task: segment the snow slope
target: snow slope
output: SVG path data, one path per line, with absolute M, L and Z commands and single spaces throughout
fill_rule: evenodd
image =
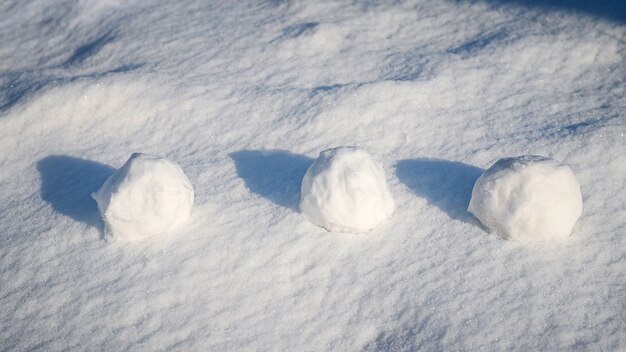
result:
M 5 1 L 0 4 L 0 350 L 214 350 L 218 351 L 581 350 L 625 350 L 625 333 L 626 127 L 626 20 L 618 3 L 610 12 L 563 6 L 542 7 L 534 1 L 315 2 L 254 1 Z M 568 240 L 529 244 L 500 240 L 484 231 L 466 211 L 474 182 L 483 169 L 504 156 L 540 154 L 569 164 L 582 187 L 584 211 Z M 185 227 L 157 241 L 109 242 L 102 239 L 103 224 L 90 195 L 135 151 L 164 156 L 180 164 L 197 193 L 191 219 Z M 383 163 L 397 208 L 392 218 L 364 236 L 329 232 L 307 221 L 297 210 L 301 178 L 320 150 L 343 145 L 363 146 Z

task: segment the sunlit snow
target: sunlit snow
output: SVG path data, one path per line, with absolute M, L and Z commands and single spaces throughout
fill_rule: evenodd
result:
M 8 0 L 0 2 L 0 350 L 173 351 L 552 351 L 625 349 L 626 197 L 626 10 L 624 2 L 607 0 L 316 1 L 252 1 Z M 527 242 L 501 239 L 490 233 L 467 211 L 474 184 L 483 171 L 502 158 L 521 155 L 542 155 L 568 164 L 580 185 L 584 209 L 569 237 L 555 241 Z M 135 152 L 164 156 L 181 167 L 193 187 L 195 199 L 189 220 L 165 234 L 138 241 L 109 241 L 96 203 L 90 196 Z M 298 210 L 303 177 L 321 151 L 340 146 L 359 146 L 381 165 L 396 208 L 393 215 L 365 234 L 331 232 L 311 222 Z

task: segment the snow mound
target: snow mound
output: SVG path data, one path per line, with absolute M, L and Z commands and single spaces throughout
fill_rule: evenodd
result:
M 582 212 L 582 198 L 579 185 L 571 169 L 566 165 L 552 159 L 540 156 L 530 155 L 501 159 L 483 173 L 475 183 L 468 210 L 473 214 L 490 230 L 505 238 L 526 242 L 533 242 L 568 237 Z
M 92 195 L 96 202 L 105 223 L 105 232 L 107 236 L 129 240 L 137 240 L 145 238 L 172 230 L 188 220 L 194 200 L 194 192 L 191 184 L 181 168 L 175 163 L 166 158 L 138 153 L 133 153 L 129 159 L 122 167 L 109 177 L 100 189 Z
M 373 228 L 393 213 L 395 206 L 387 185 L 384 170 L 366 151 L 357 147 L 339 147 L 322 151 L 317 159 L 308 169 L 303 179 L 301 189 L 300 210 L 308 219 L 330 231 L 351 232 L 365 232 Z

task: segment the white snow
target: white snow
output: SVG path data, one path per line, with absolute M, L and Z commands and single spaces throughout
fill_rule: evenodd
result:
M 140 240 L 171 231 L 179 227 L 187 221 L 190 217 L 194 199 L 193 187 L 181 168 L 174 162 L 162 157 L 138 153 L 133 153 L 127 162 L 119 169 L 110 176 L 98 191 L 92 194 L 104 221 L 106 234 L 113 239 L 134 240 Z
M 447 1 L 242 1 L 0 0 L 0 350 L 182 351 L 532 351 L 625 350 L 626 194 L 625 116 L 626 112 L 626 18 L 623 1 L 493 0 Z M 569 165 L 579 183 L 585 208 L 571 235 L 565 240 L 536 243 L 502 240 L 486 232 L 467 210 L 473 185 L 483 170 L 504 156 L 544 155 Z M 91 196 L 133 151 L 166 156 L 182 168 L 195 189 L 194 207 L 187 223 L 157 241 L 103 241 L 104 223 Z M 393 216 L 365 235 L 331 232 L 309 221 L 297 210 L 302 178 L 322 149 L 351 144 L 371 151 L 384 170 L 396 206 Z
M 487 228 L 503 237 L 524 242 L 531 242 L 567 238 L 570 234 L 583 209 L 582 198 L 579 185 L 572 171 L 568 166 L 549 158 L 533 155 L 527 155 L 500 159 L 480 176 L 474 185 L 468 211 L 475 215 Z
M 300 210 L 311 221 L 331 231 L 354 232 L 367 232 L 389 217 L 393 213 L 395 205 L 387 185 L 385 173 L 368 152 L 361 148 L 355 147 L 338 147 L 322 151 L 317 159 L 308 169 L 302 181 L 301 189 Z

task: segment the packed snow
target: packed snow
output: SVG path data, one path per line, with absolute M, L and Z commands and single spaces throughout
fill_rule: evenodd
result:
M 99 190 L 91 195 L 97 204 L 105 225 L 105 234 L 112 239 L 138 240 L 169 232 L 179 227 L 189 219 L 193 205 L 194 197 L 193 187 L 181 168 L 175 163 L 162 157 L 137 153 L 133 153 L 127 162 L 109 177 Z
M 504 238 L 528 242 L 561 239 L 569 236 L 583 209 L 580 187 L 574 175 L 569 167 L 557 161 L 541 156 L 530 155 L 500 159 L 480 176 L 474 185 L 468 211 L 475 215 L 486 227 Z
M 0 6 L 0 350 L 189 351 L 516 351 L 625 350 L 626 292 L 626 156 L 624 143 L 626 103 L 626 1 L 587 1 L 466 0 L 452 1 L 259 1 L 4 0 Z M 569 165 L 580 186 L 584 210 L 569 236 L 557 241 L 525 242 L 501 239 L 490 233 L 467 211 L 475 181 L 498 159 L 520 155 L 542 155 Z M 133 151 L 164 156 L 179 165 L 193 185 L 195 200 L 189 220 L 169 233 L 141 241 L 108 241 L 101 237 L 106 226 L 92 197 Z M 350 144 L 368 150 L 383 169 L 396 206 L 392 216 L 365 234 L 330 232 L 310 221 L 298 211 L 302 178 L 321 150 Z
M 322 151 L 315 161 L 308 169 L 303 179 L 301 189 L 300 210 L 311 221 L 331 231 L 354 232 L 367 232 L 389 217 L 393 213 L 395 205 L 387 185 L 386 177 L 383 169 L 372 157 L 367 151 L 356 147 L 338 147 Z

